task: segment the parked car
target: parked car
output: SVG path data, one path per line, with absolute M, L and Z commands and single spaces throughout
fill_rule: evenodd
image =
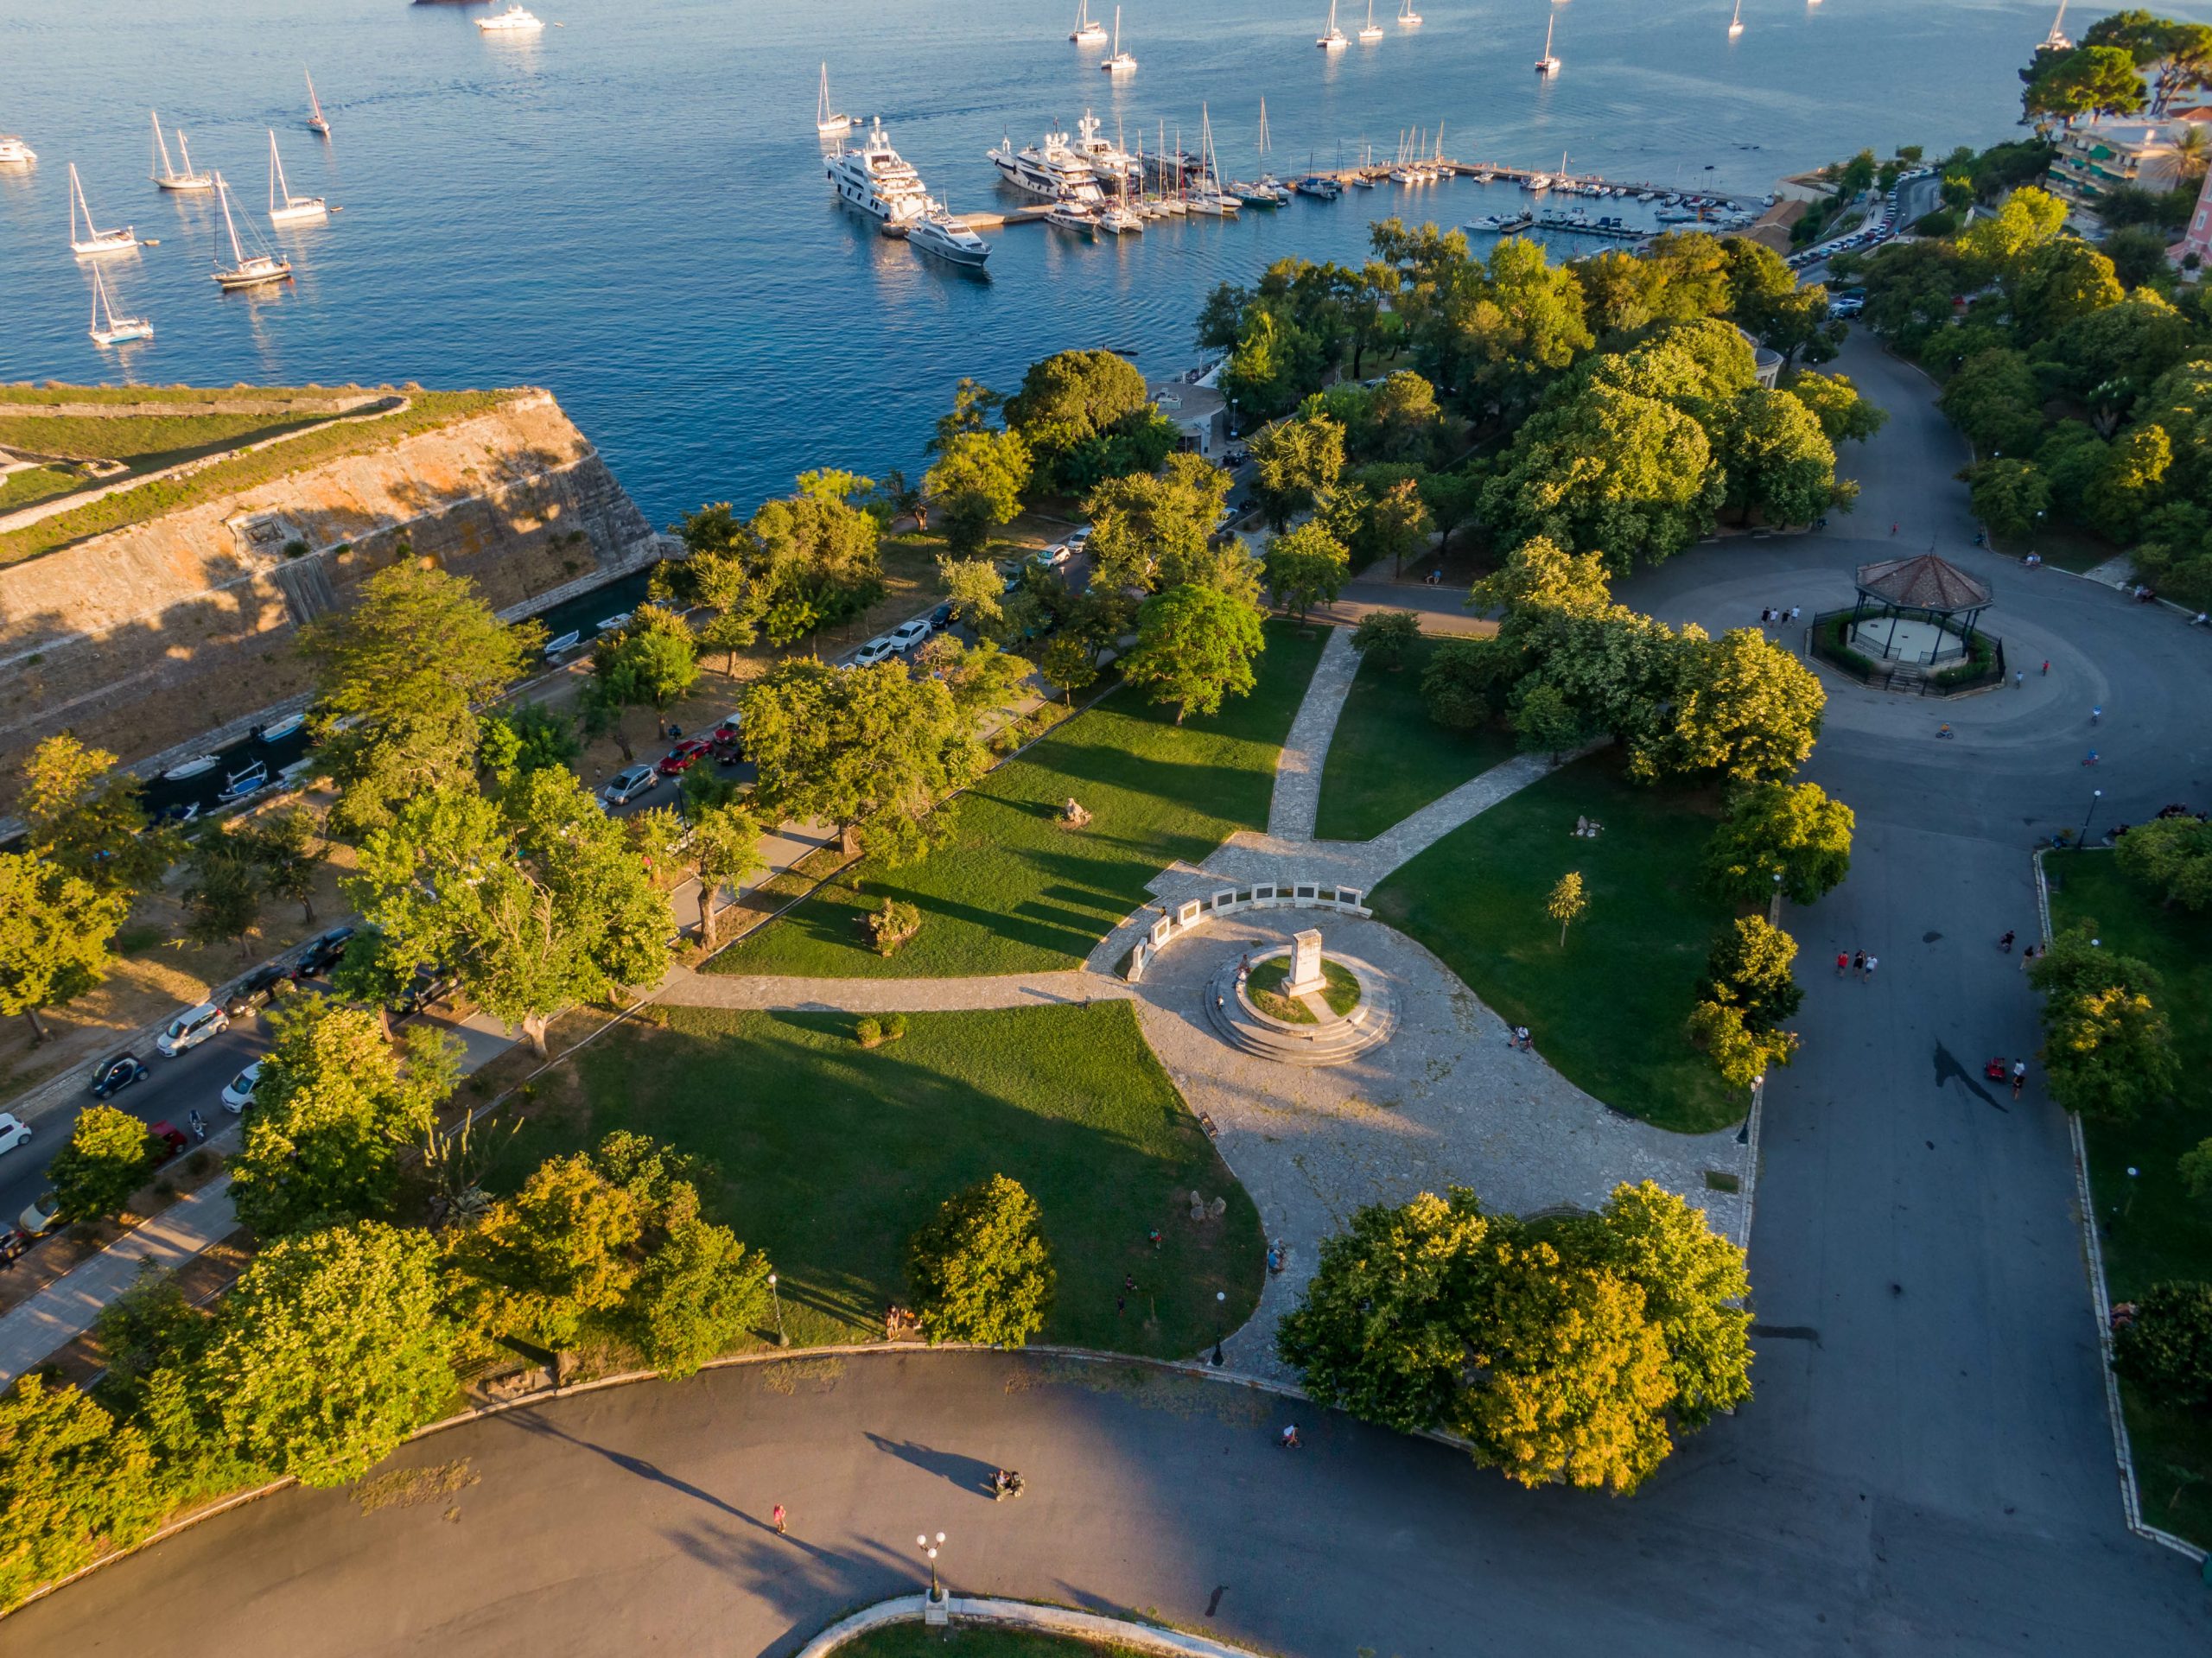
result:
M 32 1138 L 33 1131 L 29 1126 L 10 1114 L 0 1113 L 0 1153 L 10 1151 L 26 1143 Z
M 177 1014 L 156 1038 L 156 1045 L 162 1056 L 174 1058 L 227 1031 L 231 1020 L 222 1007 L 211 1003 L 201 1003 Z
M 156 1166 L 165 1163 L 186 1151 L 190 1142 L 187 1134 L 166 1120 L 149 1124 L 148 1132 L 149 1138 L 157 1143 L 158 1148 L 156 1154 Z
M 35 1199 L 19 1214 L 17 1224 L 22 1233 L 35 1239 L 52 1229 L 59 1220 L 58 1197 L 49 1191 Z
M 951 626 L 954 615 L 953 606 L 949 601 L 939 604 L 930 614 L 929 625 L 933 632 L 942 632 Z
M 677 742 L 658 764 L 657 770 L 662 777 L 679 777 L 702 758 L 710 755 L 711 745 L 707 740 L 690 738 Z
M 600 798 L 608 808 L 623 806 L 649 792 L 662 781 L 659 772 L 651 765 L 633 765 L 619 772 L 602 788 Z
M 303 949 L 294 968 L 295 981 L 324 976 L 341 960 L 355 932 L 352 926 L 340 926 L 327 931 L 309 942 Z
M 1067 543 L 1071 549 L 1078 554 L 1086 550 L 1093 532 L 1093 526 L 1086 524 L 1077 528 L 1067 539 Z
M 889 635 L 894 649 L 901 654 L 910 651 L 926 641 L 933 631 L 928 619 L 918 619 L 903 624 Z
M 91 1091 L 96 1100 L 104 1101 L 148 1076 L 147 1068 L 130 1053 L 122 1053 L 111 1058 L 98 1066 L 93 1073 Z
M 1057 568 L 1067 562 L 1074 556 L 1071 548 L 1065 543 L 1052 544 L 1039 549 L 1032 555 L 1033 561 L 1045 568 Z
M 224 1003 L 224 1011 L 232 1017 L 243 1017 L 272 1001 L 294 982 L 295 969 L 271 963 L 257 968 L 243 980 Z
M 251 1102 L 255 1089 L 263 1073 L 264 1061 L 256 1061 L 245 1069 L 223 1089 L 220 1097 L 224 1108 L 232 1115 L 239 1114 Z
M 402 1018 L 416 1014 L 448 995 L 457 983 L 455 976 L 448 970 L 429 964 L 417 966 L 410 983 L 394 1001 L 394 1012 Z
M 864 668 L 874 666 L 887 660 L 895 654 L 895 648 L 889 635 L 885 635 L 871 639 L 859 648 L 855 656 L 855 665 Z
M 1864 309 L 1864 300 L 1840 298 L 1831 301 L 1830 308 L 1830 316 L 1839 319 L 1848 319 L 1861 314 Z

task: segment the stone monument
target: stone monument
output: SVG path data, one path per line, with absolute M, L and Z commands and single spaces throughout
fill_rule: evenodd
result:
M 1290 972 L 1282 987 L 1282 994 L 1294 997 L 1322 990 L 1325 983 L 1322 965 L 1322 937 L 1319 930 L 1306 930 L 1294 935 Z

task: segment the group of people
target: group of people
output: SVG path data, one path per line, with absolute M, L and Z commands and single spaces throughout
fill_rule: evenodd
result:
M 1836 975 L 1840 978 L 1848 973 L 1854 975 L 1863 981 L 1870 981 L 1879 963 L 1877 957 L 1862 950 L 1848 953 L 1839 952 L 1835 960 Z
M 1801 607 L 1792 606 L 1788 607 L 1768 607 L 1763 609 L 1761 620 L 1763 626 L 1796 623 L 1801 614 Z

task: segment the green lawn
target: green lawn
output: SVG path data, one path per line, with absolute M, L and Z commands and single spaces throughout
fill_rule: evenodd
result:
M 1422 638 L 1408 654 L 1404 667 L 1392 673 L 1370 657 L 1362 662 L 1338 721 L 1324 765 L 1315 834 L 1319 840 L 1372 840 L 1417 810 L 1515 753 L 1514 740 L 1504 730 L 1453 731 L 1431 720 L 1420 694 L 1421 675 L 1439 641 Z
M 87 486 L 86 480 L 75 473 L 52 467 L 37 467 L 12 472 L 0 478 L 0 513 L 11 511 Z
M 194 413 L 168 416 L 10 416 L 0 411 L 0 444 L 72 460 L 113 460 L 148 471 L 238 447 L 329 418 L 329 411 L 304 411 L 291 415 Z
M 1255 1210 L 1141 1039 L 1130 1003 L 1116 1002 L 910 1015 L 904 1039 L 862 1050 L 849 1016 L 670 1008 L 666 1029 L 631 1023 L 586 1050 L 502 1157 L 493 1184 L 509 1190 L 545 1156 L 588 1145 L 616 1128 L 635 1129 L 710 1160 L 714 1172 L 700 1184 L 709 1210 L 768 1255 L 779 1275 L 786 1323 L 794 1345 L 880 1337 L 886 1303 L 904 1298 L 905 1243 L 947 1196 L 996 1172 L 1019 1179 L 1039 1203 L 1058 1274 L 1058 1303 L 1041 1339 L 1155 1356 L 1188 1356 L 1216 1339 L 1217 1290 L 1230 1330 L 1250 1314 L 1262 1277 L 1264 1243 Z M 1229 1200 L 1224 1219 L 1194 1226 L 1178 1197 L 1193 1188 Z M 1117 1312 L 1125 1274 L 1137 1281 Z
M 2111 1299 L 2127 1300 L 2162 1279 L 2212 1280 L 2212 1204 L 2192 1198 L 2180 1181 L 2176 1162 L 2183 1153 L 2212 1134 L 2212 916 L 2165 911 L 2157 899 L 2123 875 L 2114 857 L 2093 853 L 2047 857 L 2044 868 L 2054 882 L 2051 914 L 2060 930 L 2088 920 L 2107 946 L 2146 960 L 2163 975 L 2164 1006 L 2183 1063 L 2182 1091 L 2172 1105 L 2126 1124 L 2082 1123 L 2098 1219 L 2109 1226 L 2103 1250 Z M 2148 1403 L 2121 1385 L 2146 1521 L 2212 1547 L 2212 1415 L 2166 1409 Z
M 840 1658 L 1135 1658 L 1139 1649 L 1116 1642 L 1104 1644 L 1029 1631 L 988 1627 L 963 1627 L 952 1631 L 932 1630 L 918 1621 L 877 1628 L 836 1648 Z
M 1177 728 L 1168 709 L 1147 706 L 1125 689 L 1074 719 L 950 804 L 952 838 L 942 850 L 896 871 L 864 860 L 787 916 L 713 958 L 709 972 L 863 977 L 944 977 L 1059 969 L 1077 966 L 1098 940 L 1146 899 L 1146 881 L 1174 860 L 1203 860 L 1233 830 L 1264 829 L 1279 751 L 1325 640 L 1325 630 L 1306 636 L 1294 625 L 1270 623 L 1253 694 Z M 920 933 L 893 958 L 882 958 L 868 947 L 862 920 L 888 896 L 917 904 L 924 915 Z M 1071 796 L 1093 815 L 1084 830 L 1061 829 L 1058 814 Z
M 1621 756 L 1609 749 L 1551 775 L 1484 812 L 1390 875 L 1369 899 L 1377 915 L 1434 951 L 1507 1023 L 1528 1025 L 1540 1052 L 1567 1078 L 1613 1109 L 1677 1132 L 1707 1132 L 1742 1120 L 1748 1105 L 1689 1045 L 1684 1032 L 1713 933 L 1734 912 L 1701 892 L 1698 880 L 1719 807 L 1712 794 L 1647 789 L 1626 781 Z M 1589 906 L 1564 945 L 1544 906 L 1554 882 L 1569 869 L 1582 873 Z M 1600 839 L 1576 839 L 1571 832 L 1579 816 L 1604 824 Z
M 1260 962 L 1250 970 L 1246 990 L 1262 1012 L 1291 1023 L 1313 1024 L 1319 1021 L 1303 1003 L 1281 995 L 1280 988 L 1289 975 L 1290 959 L 1285 956 Z M 1325 981 L 1321 994 L 1325 1004 L 1339 1017 L 1348 1016 L 1362 1000 L 1359 981 L 1350 970 L 1325 959 L 1321 966 Z

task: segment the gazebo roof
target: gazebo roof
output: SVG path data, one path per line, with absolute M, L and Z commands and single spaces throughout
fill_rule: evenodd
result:
M 1900 606 L 1946 613 L 1979 609 L 1993 602 L 1990 588 L 1932 553 L 1905 559 L 1885 561 L 1859 568 L 1854 583 L 1859 591 Z

